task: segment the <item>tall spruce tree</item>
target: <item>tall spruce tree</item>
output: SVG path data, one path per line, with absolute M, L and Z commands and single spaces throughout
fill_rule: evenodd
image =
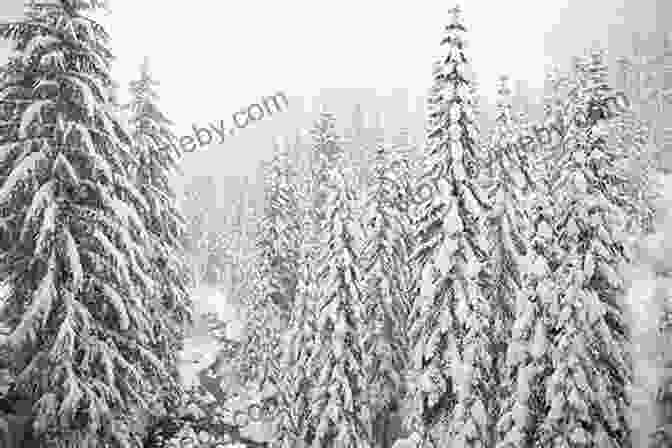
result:
M 512 209 L 505 202 L 495 201 L 495 218 L 508 209 L 512 212 L 502 215 L 514 218 L 504 227 L 498 219 L 493 222 L 495 250 L 494 264 L 506 267 L 505 271 L 495 269 L 495 274 L 505 274 L 499 279 L 505 287 L 499 290 L 497 280 L 493 285 L 498 293 L 506 291 L 506 306 L 512 307 L 513 319 L 506 331 L 506 354 L 500 367 L 503 382 L 500 391 L 504 392 L 498 414 L 496 447 L 530 447 L 533 443 L 535 423 L 544 410 L 543 374 L 548 363 L 544 353 L 545 346 L 533 345 L 540 340 L 535 335 L 543 335 L 545 316 L 541 305 L 553 283 L 549 276 L 554 252 L 550 246 L 553 242 L 553 203 L 548 198 L 548 178 L 549 154 L 553 154 L 553 141 L 549 136 L 555 122 L 551 121 L 533 131 L 511 117 L 508 87 L 500 86 L 500 111 L 497 128 L 493 137 L 493 153 L 497 168 L 495 190 L 502 198 L 514 198 L 518 205 Z M 508 164 L 521 173 L 516 176 L 519 180 L 507 179 L 510 170 L 496 162 L 504 156 L 509 160 Z M 497 232 L 507 227 L 510 237 L 498 243 Z M 525 145 L 526 151 L 511 151 L 521 149 L 519 144 Z M 531 131 L 537 134 L 533 142 Z
M 488 221 L 488 233 L 491 246 L 488 270 L 490 276 L 488 296 L 494 306 L 493 315 L 492 340 L 494 344 L 492 355 L 495 369 L 489 406 L 493 418 L 498 418 L 507 405 L 515 386 L 515 380 L 506 376 L 506 354 L 510 339 L 518 292 L 524 287 L 523 283 L 527 268 L 525 258 L 528 252 L 527 241 L 529 230 L 528 213 L 525 209 L 525 200 L 532 186 L 521 138 L 522 134 L 519 124 L 512 113 L 512 99 L 507 76 L 502 76 L 499 83 L 497 104 L 498 110 L 495 125 L 489 144 L 489 175 L 492 182 L 489 194 L 493 206 Z
M 613 92 L 607 82 L 607 71 L 602 53 L 592 53 L 590 61 L 577 61 L 575 74 L 578 88 L 569 105 L 569 124 L 557 162 L 557 170 L 552 182 L 557 209 L 554 225 L 560 252 L 559 264 L 553 273 L 556 289 L 546 297 L 547 325 L 538 324 L 533 340 L 538 352 L 547 352 L 551 367 L 545 381 L 547 409 L 535 436 L 539 443 L 552 447 L 600 446 L 632 447 L 631 432 L 627 417 L 632 369 L 628 348 L 629 331 L 624 313 L 622 267 L 630 259 L 625 232 L 628 181 L 623 165 L 634 154 L 629 148 L 608 145 L 605 130 L 610 124 L 608 101 Z
M 295 184 L 296 176 L 286 153 L 277 151 L 270 165 L 268 174 L 265 210 L 261 220 L 257 245 L 264 260 L 262 275 L 264 275 L 268 301 L 274 304 L 285 313 L 289 312 L 294 301 L 297 280 L 300 222 L 297 193 Z
M 310 425 L 310 390 L 313 380 L 305 368 L 316 348 L 317 335 L 315 309 L 318 285 L 315 278 L 314 253 L 315 248 L 308 233 L 312 228 L 313 222 L 309 212 L 312 201 L 304 199 L 302 221 L 303 236 L 300 249 L 297 290 L 288 328 L 283 339 L 281 370 L 277 380 L 280 391 L 280 411 L 279 438 L 284 448 L 292 447 L 310 440 L 312 433 Z
M 494 207 L 490 217 L 491 244 L 493 243 L 491 260 L 495 286 L 496 302 L 501 305 L 502 310 L 513 310 L 513 298 L 521 287 L 524 270 L 520 258 L 526 254 L 527 212 L 522 206 L 532 187 L 532 181 L 527 169 L 526 156 L 521 145 L 521 130 L 519 122 L 512 114 L 511 91 L 508 85 L 508 77 L 502 76 L 499 83 L 496 125 L 489 146 L 490 161 L 489 166 L 492 183 L 489 193 Z
M 370 446 L 372 412 L 368 405 L 368 387 L 363 358 L 362 333 L 364 313 L 362 295 L 360 289 L 360 269 L 358 259 L 360 232 L 352 215 L 351 205 L 353 197 L 345 179 L 342 156 L 338 156 L 327 173 L 327 179 L 323 222 L 320 230 L 324 238 L 321 248 L 315 280 L 318 286 L 315 308 L 316 317 L 315 330 L 316 344 L 304 368 L 314 380 L 309 391 L 311 434 L 308 439 L 315 446 L 352 446 L 363 447 Z M 323 115 L 314 132 L 315 146 L 317 150 L 329 149 L 342 154 L 339 141 L 331 131 L 334 127 L 332 119 Z
M 311 165 L 311 195 L 313 199 L 312 213 L 314 214 L 313 219 L 317 227 L 315 231 L 319 234 L 323 225 L 324 220 L 327 219 L 325 209 L 326 199 L 329 193 L 329 182 L 330 172 L 336 163 L 343 158 L 345 153 L 335 128 L 335 121 L 334 116 L 330 113 L 325 111 L 321 113 L 313 128 L 309 131 L 312 138 Z
M 165 365 L 153 350 L 160 336 L 154 324 L 151 305 L 157 291 L 150 255 L 155 251 L 141 211 L 147 210 L 147 200 L 135 185 L 129 167 L 137 165 L 132 138 L 122 124 L 109 96 L 111 55 L 105 30 L 88 15 L 104 6 L 102 1 L 63 0 L 59 2 L 27 4 L 25 19 L 0 26 L 0 36 L 11 40 L 19 55 L 12 58 L 0 83 L 0 95 L 6 103 L 3 118 L 0 201 L 5 230 L 0 270 L 13 288 L 2 310 L 14 330 L 7 340 L 14 353 L 15 392 L 33 402 L 34 436 L 42 446 L 72 447 L 137 446 L 140 436 L 131 426 L 137 410 L 146 408 L 155 382 L 171 379 Z
M 399 176 L 409 175 L 404 157 L 387 149 L 381 137 L 374 154 L 368 198 L 363 215 L 366 240 L 361 256 L 364 296 L 367 309 L 367 324 L 370 328 L 366 334 L 371 338 L 364 341 L 366 366 L 372 390 L 372 405 L 376 418 L 376 431 L 374 443 L 381 447 L 389 446 L 389 424 L 392 411 L 400 406 L 404 387 L 404 375 L 407 362 L 407 350 L 406 329 L 409 310 L 407 293 L 410 288 L 410 277 L 407 269 L 411 246 L 408 234 L 410 227 L 406 195 L 409 191 L 404 188 L 405 179 Z
M 302 164 L 303 170 L 299 170 L 298 188 L 296 192 L 300 219 L 300 237 L 296 292 L 287 330 L 283 336 L 281 371 L 276 382 L 280 390 L 280 417 L 278 438 L 284 448 L 308 443 L 314 438 L 315 428 L 311 423 L 310 391 L 314 382 L 305 367 L 317 349 L 316 303 L 319 289 L 317 278 L 321 233 L 319 227 L 319 216 L 324 215 L 315 211 L 315 206 L 319 204 L 323 206 L 322 196 L 324 187 L 317 179 L 324 179 L 324 173 L 330 165 L 319 154 L 323 150 L 317 142 L 322 141 L 329 146 L 331 141 L 337 142 L 332 124 L 322 122 L 321 129 L 332 127 L 331 138 L 319 138 L 318 123 L 311 131 L 313 135 L 313 143 L 310 147 L 311 151 L 305 151 Z M 309 146 L 297 136 L 296 145 L 305 150 Z M 332 121 L 334 117 L 322 113 L 319 120 Z
M 419 208 L 419 219 L 414 258 L 422 278 L 419 295 L 415 300 L 410 335 L 413 346 L 411 356 L 415 379 L 411 383 L 417 418 L 412 425 L 429 429 L 441 419 L 449 418 L 452 424 L 450 438 L 459 442 L 486 436 L 491 419 L 486 393 L 493 366 L 491 356 L 492 343 L 489 330 L 493 324 L 492 307 L 486 300 L 480 279 L 487 248 L 482 219 L 486 206 L 478 178 L 483 159 L 478 143 L 479 136 L 472 111 L 471 81 L 467 79 L 468 61 L 462 36 L 466 29 L 461 21 L 460 11 L 457 7 L 451 11 L 452 18 L 442 42 L 446 55 L 435 65 L 434 82 L 429 101 L 429 128 L 423 182 L 433 193 Z
M 218 206 L 218 188 L 217 183 L 213 176 L 192 176 L 188 183 L 184 187 L 181 203 L 181 207 L 187 222 L 187 248 L 191 259 L 192 277 L 197 285 L 203 283 L 216 284 L 218 280 L 216 273 L 223 270 L 226 263 L 231 256 L 235 234 L 234 229 L 223 228 L 222 223 L 227 215 Z M 228 229 L 228 236 L 223 236 Z
M 245 304 L 246 311 L 245 322 L 246 340 L 242 347 L 242 353 L 250 367 L 256 367 L 257 373 L 254 378 L 264 384 L 268 381 L 273 382 L 279 376 L 281 349 L 280 344 L 282 336 L 287 329 L 295 299 L 298 279 L 300 240 L 300 219 L 297 194 L 295 184 L 295 175 L 286 153 L 278 151 L 269 165 L 266 182 L 267 195 L 265 211 L 260 223 L 256 244 L 257 248 L 255 268 L 259 279 L 254 292 Z
M 156 89 L 159 84 L 150 73 L 149 61 L 146 57 L 140 69 L 140 78 L 130 83 L 131 102 L 125 107 L 129 113 L 129 126 L 140 164 L 135 173 L 135 180 L 147 206 L 140 212 L 150 236 L 152 273 L 158 287 L 156 299 L 147 303 L 159 338 L 156 342 L 155 352 L 171 367 L 177 380 L 177 355 L 181 349 L 185 326 L 191 319 L 189 291 L 191 280 L 189 267 L 186 261 L 185 243 L 187 242 L 185 221 L 177 207 L 176 196 L 170 182 L 170 176 L 177 172 L 180 155 L 171 123 L 160 110 L 157 103 L 159 99 Z M 175 389 L 176 384 L 166 384 L 171 389 Z
M 630 155 L 622 162 L 627 182 L 622 185 L 626 190 L 622 193 L 630 199 L 622 202 L 627 218 L 627 229 L 635 239 L 654 230 L 654 225 L 656 202 L 660 197 L 661 177 L 655 159 L 656 155 L 652 144 L 649 128 L 634 110 L 625 110 L 615 111 L 613 99 L 606 113 L 609 115 L 609 124 L 605 138 L 607 145 L 619 148 Z

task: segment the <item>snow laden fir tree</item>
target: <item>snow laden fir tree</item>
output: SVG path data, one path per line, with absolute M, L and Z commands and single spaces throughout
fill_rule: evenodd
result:
M 432 193 L 419 210 L 414 256 L 421 278 L 419 295 L 415 301 L 410 332 L 412 347 L 411 366 L 416 378 L 412 383 L 416 427 L 429 430 L 440 421 L 449 424 L 442 437 L 455 446 L 488 446 L 493 412 L 488 394 L 493 376 L 493 305 L 487 300 L 483 262 L 488 252 L 482 219 L 488 208 L 479 178 L 484 157 L 478 144 L 479 138 L 473 108 L 475 104 L 469 76 L 463 36 L 465 28 L 461 21 L 460 9 L 454 8 L 443 42 L 446 56 L 435 65 L 434 81 L 429 100 L 429 125 L 423 183 Z
M 594 443 L 598 446 L 631 446 L 631 430 L 626 416 L 629 403 L 628 391 L 632 377 L 632 368 L 628 348 L 629 331 L 624 313 L 623 266 L 630 258 L 626 230 L 628 205 L 634 199 L 629 196 L 627 164 L 636 153 L 629 147 L 609 145 L 606 136 L 612 120 L 607 102 L 614 95 L 607 82 L 608 74 L 602 53 L 594 52 L 578 73 L 581 88 L 574 104 L 570 105 L 570 113 L 583 114 L 584 120 L 572 119 L 558 165 L 559 174 L 554 180 L 554 195 L 559 206 L 555 221 L 562 255 L 555 273 L 558 290 L 551 298 L 549 305 L 553 328 L 549 335 L 553 342 L 551 356 L 553 372 L 546 383 L 549 411 L 541 427 L 541 441 L 552 441 L 554 446 Z
M 246 317 L 246 335 L 241 352 L 248 369 L 256 372 L 251 378 L 264 384 L 268 381 L 277 381 L 280 374 L 281 339 L 290 321 L 296 294 L 299 271 L 300 229 L 300 220 L 298 194 L 295 184 L 295 173 L 286 152 L 277 151 L 267 170 L 265 208 L 260 221 L 256 243 L 257 254 L 255 267 L 258 277 L 255 292 L 245 299 Z
M 138 166 L 134 173 L 135 181 L 145 201 L 139 211 L 150 236 L 152 272 L 158 287 L 156 300 L 148 302 L 158 337 L 156 348 L 167 365 L 173 367 L 177 365 L 177 355 L 182 348 L 185 325 L 191 318 L 189 291 L 191 283 L 190 269 L 186 262 L 186 222 L 177 207 L 176 196 L 170 184 L 170 175 L 178 171 L 180 153 L 177 147 L 176 137 L 171 128 L 172 124 L 160 110 L 157 103 L 159 99 L 156 89 L 159 84 L 150 74 L 149 58 L 145 58 L 140 70 L 140 78 L 131 82 L 129 88 L 131 100 L 126 107 L 129 113 L 129 127 L 138 159 Z M 172 382 L 165 385 L 175 401 L 176 384 Z M 173 375 L 177 381 L 178 375 L 175 369 Z
M 352 217 L 352 195 L 345 180 L 341 156 L 327 170 L 328 188 L 324 193 L 324 211 L 321 231 L 323 238 L 315 281 L 317 285 L 315 311 L 314 344 L 304 367 L 308 377 L 313 379 L 307 392 L 310 409 L 308 442 L 315 446 L 370 446 L 371 432 L 370 423 L 372 412 L 368 404 L 370 399 L 367 395 L 367 376 L 364 367 L 364 348 L 361 341 L 366 339 L 361 331 L 365 315 L 360 285 L 361 272 L 358 263 L 358 242 L 361 238 L 360 231 Z M 342 154 L 339 141 L 329 138 L 329 131 L 333 130 L 333 119 L 328 115 L 323 115 L 314 134 L 316 147 L 322 143 Z
M 310 406 L 312 402 L 311 390 L 315 381 L 306 367 L 319 348 L 320 339 L 316 303 L 319 296 L 320 286 L 317 279 L 322 267 L 318 265 L 323 236 L 322 224 L 326 215 L 325 195 L 330 186 L 322 181 L 328 179 L 328 173 L 343 156 L 333 116 L 327 112 L 322 112 L 311 131 L 312 141 L 308 176 L 303 180 L 298 199 L 301 206 L 301 234 L 295 300 L 291 311 L 288 331 L 284 335 L 284 346 L 282 364 L 285 373 L 279 377 L 278 383 L 283 401 L 279 437 L 284 447 L 294 446 L 297 442 L 310 444 L 315 437 L 315 429 L 313 411 Z
M 110 53 L 107 33 L 86 14 L 103 6 L 101 1 L 68 1 L 28 4 L 24 20 L 1 26 L 0 36 L 12 40 L 19 55 L 12 59 L 0 82 L 0 95 L 4 101 L 0 201 L 4 226 L 1 272 L 13 287 L 2 311 L 14 329 L 7 341 L 13 348 L 16 391 L 34 403 L 34 437 L 47 446 L 131 446 L 141 438 L 132 425 L 141 409 L 147 409 L 159 383 L 171 380 L 160 353 L 152 306 L 161 299 L 151 256 L 157 251 L 143 215 L 148 199 L 138 188 L 129 167 L 138 166 L 132 137 L 123 126 L 110 99 Z
M 264 261 L 262 268 L 262 274 L 265 280 L 266 302 L 272 303 L 285 313 L 290 311 L 294 300 L 296 288 L 300 239 L 300 219 L 298 197 L 298 192 L 295 184 L 296 175 L 286 152 L 278 149 L 268 169 L 266 185 L 266 201 L 264 213 L 260 221 L 259 236 L 257 240 L 257 248 L 261 251 L 259 255 Z
M 300 247 L 299 268 L 297 272 L 297 289 L 288 330 L 284 335 L 283 345 L 282 370 L 277 382 L 280 393 L 282 409 L 278 436 L 283 448 L 293 447 L 297 443 L 308 441 L 311 434 L 309 422 L 310 416 L 310 401 L 309 391 L 312 381 L 305 368 L 315 348 L 317 331 L 314 305 L 317 294 L 317 285 L 315 281 L 314 247 L 311 237 L 304 232 Z M 313 221 L 309 213 L 303 212 L 302 229 L 312 229 Z
M 549 139 L 530 146 L 524 141 L 530 135 L 524 124 L 511 114 L 508 88 L 502 88 L 500 92 L 500 113 L 492 144 L 496 160 L 506 154 L 510 166 L 497 165 L 500 198 L 507 198 L 502 207 L 494 206 L 501 211 L 493 215 L 507 216 L 508 237 L 494 247 L 495 255 L 499 246 L 506 256 L 500 257 L 500 261 L 509 260 L 502 265 L 507 267 L 506 283 L 509 287 L 503 296 L 513 311 L 513 320 L 507 330 L 506 355 L 501 366 L 502 375 L 500 389 L 503 394 L 496 429 L 496 447 L 529 447 L 533 442 L 534 424 L 540 417 L 545 407 L 543 380 L 546 366 L 544 331 L 545 316 L 541 305 L 553 287 L 553 280 L 550 276 L 550 265 L 553 259 L 553 202 L 549 198 L 549 183 L 547 167 L 551 165 L 548 155 L 554 153 L 551 146 L 555 140 Z M 547 111 L 550 117 L 556 109 L 549 98 Z M 555 123 L 549 119 L 544 128 L 550 133 Z M 520 143 L 529 148 L 524 154 L 520 152 Z M 495 226 L 492 230 L 504 227 Z M 508 177 L 511 182 L 504 183 Z M 505 209 L 509 213 L 501 214 Z
M 514 334 L 521 352 L 517 357 L 519 368 L 518 387 L 532 389 L 543 380 L 543 406 L 536 407 L 537 415 L 528 420 L 527 435 L 545 446 L 562 447 L 597 446 L 632 447 L 627 412 L 632 371 L 628 345 L 629 331 L 624 313 L 622 268 L 630 259 L 626 234 L 626 211 L 634 198 L 628 196 L 627 162 L 636 154 L 631 148 L 609 145 L 605 137 L 612 122 L 607 102 L 613 94 L 607 83 L 607 72 L 601 53 L 595 52 L 589 62 L 579 61 L 576 68 L 573 93 L 567 101 L 567 126 L 556 154 L 556 171 L 551 177 L 552 194 L 556 204 L 551 232 L 545 243 L 552 248 L 542 269 L 552 281 L 541 281 L 536 294 L 522 301 Z M 527 446 L 516 442 L 512 446 Z
M 375 149 L 368 198 L 364 206 L 363 216 L 366 240 L 361 254 L 363 299 L 366 304 L 366 340 L 362 341 L 365 347 L 365 368 L 369 377 L 371 405 L 374 412 L 374 443 L 378 446 L 387 446 L 390 432 L 389 423 L 391 414 L 403 404 L 404 376 L 407 363 L 408 344 L 406 336 L 407 320 L 410 310 L 410 297 L 412 280 L 409 262 L 411 243 L 409 235 L 410 221 L 407 205 L 409 188 L 404 188 L 409 174 L 409 166 L 404 155 L 387 148 L 380 135 Z
M 489 194 L 493 207 L 488 218 L 488 232 L 490 244 L 488 273 L 489 279 L 488 297 L 493 307 L 493 326 L 491 330 L 494 346 L 492 350 L 494 369 L 490 388 L 492 417 L 496 419 L 504 412 L 512 412 L 508 408 L 519 394 L 516 382 L 506 370 L 506 355 L 511 338 L 512 325 L 519 291 L 523 289 L 528 270 L 527 257 L 530 251 L 528 247 L 529 225 L 529 213 L 525 208 L 533 186 L 527 158 L 526 148 L 522 145 L 524 130 L 518 118 L 513 114 L 511 92 L 508 86 L 508 77 L 501 76 L 498 91 L 498 112 L 494 130 L 489 143 L 489 176 L 491 183 Z M 490 447 L 497 439 L 496 427 L 490 427 Z M 516 432 L 507 428 L 508 437 Z
M 330 192 L 330 179 L 331 171 L 336 165 L 344 160 L 345 154 L 340 137 L 336 132 L 334 116 L 328 112 L 322 112 L 310 132 L 313 141 L 310 162 L 310 196 L 312 200 L 312 218 L 317 228 L 313 230 L 319 239 L 322 235 L 323 222 L 326 218 L 326 199 Z

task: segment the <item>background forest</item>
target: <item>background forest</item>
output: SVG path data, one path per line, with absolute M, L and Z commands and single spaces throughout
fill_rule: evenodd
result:
M 16 54 L 0 70 L 0 273 L 5 291 L 0 301 L 0 447 L 308 446 L 351 447 L 431 446 L 510 447 L 672 447 L 672 357 L 670 339 L 671 188 L 672 36 L 662 33 L 645 40 L 633 33 L 630 54 L 614 55 L 590 45 L 566 67 L 550 71 L 540 96 L 526 89 L 524 82 L 500 76 L 493 104 L 479 93 L 478 75 L 470 66 L 469 21 L 457 7 L 449 11 L 439 60 L 427 62 L 434 80 L 417 118 L 402 127 L 390 126 L 386 117 L 404 112 L 353 104 L 335 114 L 327 100 L 299 128 L 277 136 L 272 158 L 260 163 L 255 176 L 184 176 L 174 125 L 159 107 L 160 86 L 147 58 L 128 87 L 130 101 L 119 102 L 119 84 L 111 77 L 109 36 L 90 14 L 103 4 L 96 0 L 28 1 L 24 19 L 0 24 L 0 36 L 11 41 Z

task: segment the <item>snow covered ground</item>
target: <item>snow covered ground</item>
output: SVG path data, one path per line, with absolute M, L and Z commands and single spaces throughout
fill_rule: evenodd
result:
M 179 370 L 185 385 L 191 385 L 198 381 L 197 373 L 210 365 L 215 359 L 218 348 L 216 340 L 208 334 L 203 315 L 207 313 L 215 313 L 221 320 L 230 322 L 227 328 L 227 337 L 231 339 L 240 339 L 242 335 L 242 325 L 236 308 L 228 303 L 226 296 L 215 288 L 209 287 L 200 287 L 194 291 L 193 297 L 194 303 L 194 326 L 185 343 L 185 347 L 181 355 L 181 361 Z M 263 422 L 251 422 L 241 430 L 241 435 L 259 441 L 267 441 L 272 440 L 275 430 L 273 426 Z M 225 408 L 231 412 L 244 409 L 254 401 L 254 397 L 243 394 L 226 403 Z
M 194 325 L 185 343 L 185 347 L 180 357 L 180 366 L 179 370 L 185 385 L 192 384 L 196 378 L 196 374 L 214 361 L 218 346 L 215 339 L 208 334 L 207 327 L 203 318 L 205 313 L 215 313 L 221 320 L 229 322 L 227 329 L 227 337 L 234 339 L 240 339 L 242 332 L 242 326 L 238 314 L 237 309 L 228 302 L 226 296 L 220 291 L 212 287 L 202 286 L 194 291 L 193 295 L 194 305 Z

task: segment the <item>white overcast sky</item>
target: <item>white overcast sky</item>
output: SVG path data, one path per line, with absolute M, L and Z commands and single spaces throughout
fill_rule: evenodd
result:
M 321 87 L 376 87 L 382 93 L 398 87 L 408 88 L 411 94 L 423 94 L 429 86 L 432 60 L 437 54 L 443 27 L 447 22 L 451 2 L 444 0 L 423 0 L 415 2 L 393 2 L 382 0 L 343 0 L 336 2 L 305 0 L 224 3 L 207 0 L 192 0 L 188 3 L 145 0 L 141 2 L 117 0 L 111 23 L 116 54 L 124 57 L 122 77 L 133 73 L 145 53 L 152 55 L 153 64 L 163 83 L 166 101 L 180 106 L 170 114 L 192 122 L 211 119 L 248 104 L 259 96 L 282 90 L 293 96 L 315 95 Z M 484 88 L 494 90 L 496 71 L 505 71 L 540 85 L 547 60 L 544 55 L 544 33 L 558 18 L 566 0 L 519 0 L 503 2 L 488 0 L 468 0 L 463 3 L 466 24 L 474 30 L 469 35 L 473 63 Z
M 262 95 L 279 90 L 298 96 L 314 94 L 322 87 L 376 87 L 381 93 L 393 88 L 408 88 L 411 94 L 424 94 L 429 86 L 432 60 L 440 53 L 439 42 L 454 2 L 450 0 L 419 0 L 414 2 L 381 0 L 342 0 L 335 2 L 307 0 L 222 2 L 211 0 L 192 0 L 188 2 L 113 0 L 114 14 L 110 19 L 115 51 L 123 60 L 123 76 L 133 73 L 144 54 L 150 54 L 166 91 L 165 99 L 179 106 L 172 114 L 194 122 L 219 116 L 221 110 L 234 111 Z M 484 93 L 489 96 L 495 93 L 497 75 L 503 72 L 516 79 L 526 79 L 531 86 L 541 87 L 545 70 L 552 63 L 569 56 L 564 50 L 577 51 L 596 38 L 606 44 L 608 29 L 620 21 L 618 9 L 625 0 L 462 0 L 472 61 Z M 639 10 L 646 3 L 651 0 L 639 0 Z
M 125 90 L 127 80 L 136 75 L 143 56 L 150 55 L 154 72 L 161 83 L 162 107 L 178 125 L 177 129 L 187 132 L 192 123 L 216 122 L 263 96 L 279 91 L 294 97 L 316 95 L 321 88 L 356 87 L 376 87 L 382 95 L 394 88 L 408 88 L 410 95 L 423 95 L 430 85 L 431 64 L 438 51 L 443 28 L 449 19 L 448 11 L 455 3 L 451 0 L 417 0 L 413 2 L 381 0 L 342 0 L 335 2 L 313 0 L 243 1 L 191 0 L 187 2 L 159 0 L 112 0 L 112 15 L 108 17 L 114 52 L 118 59 L 114 72 Z M 483 93 L 490 97 L 494 94 L 496 77 L 505 72 L 515 79 L 525 79 L 533 88 L 542 86 L 544 73 L 551 63 L 563 63 L 570 55 L 580 53 L 596 39 L 606 46 L 610 28 L 621 22 L 623 0 L 461 0 L 468 29 L 469 52 Z M 640 28 L 651 27 L 645 23 L 656 16 L 655 2 L 672 2 L 668 0 L 629 0 L 628 21 L 639 15 Z M 0 0 L 0 17 L 20 13 L 21 0 Z

